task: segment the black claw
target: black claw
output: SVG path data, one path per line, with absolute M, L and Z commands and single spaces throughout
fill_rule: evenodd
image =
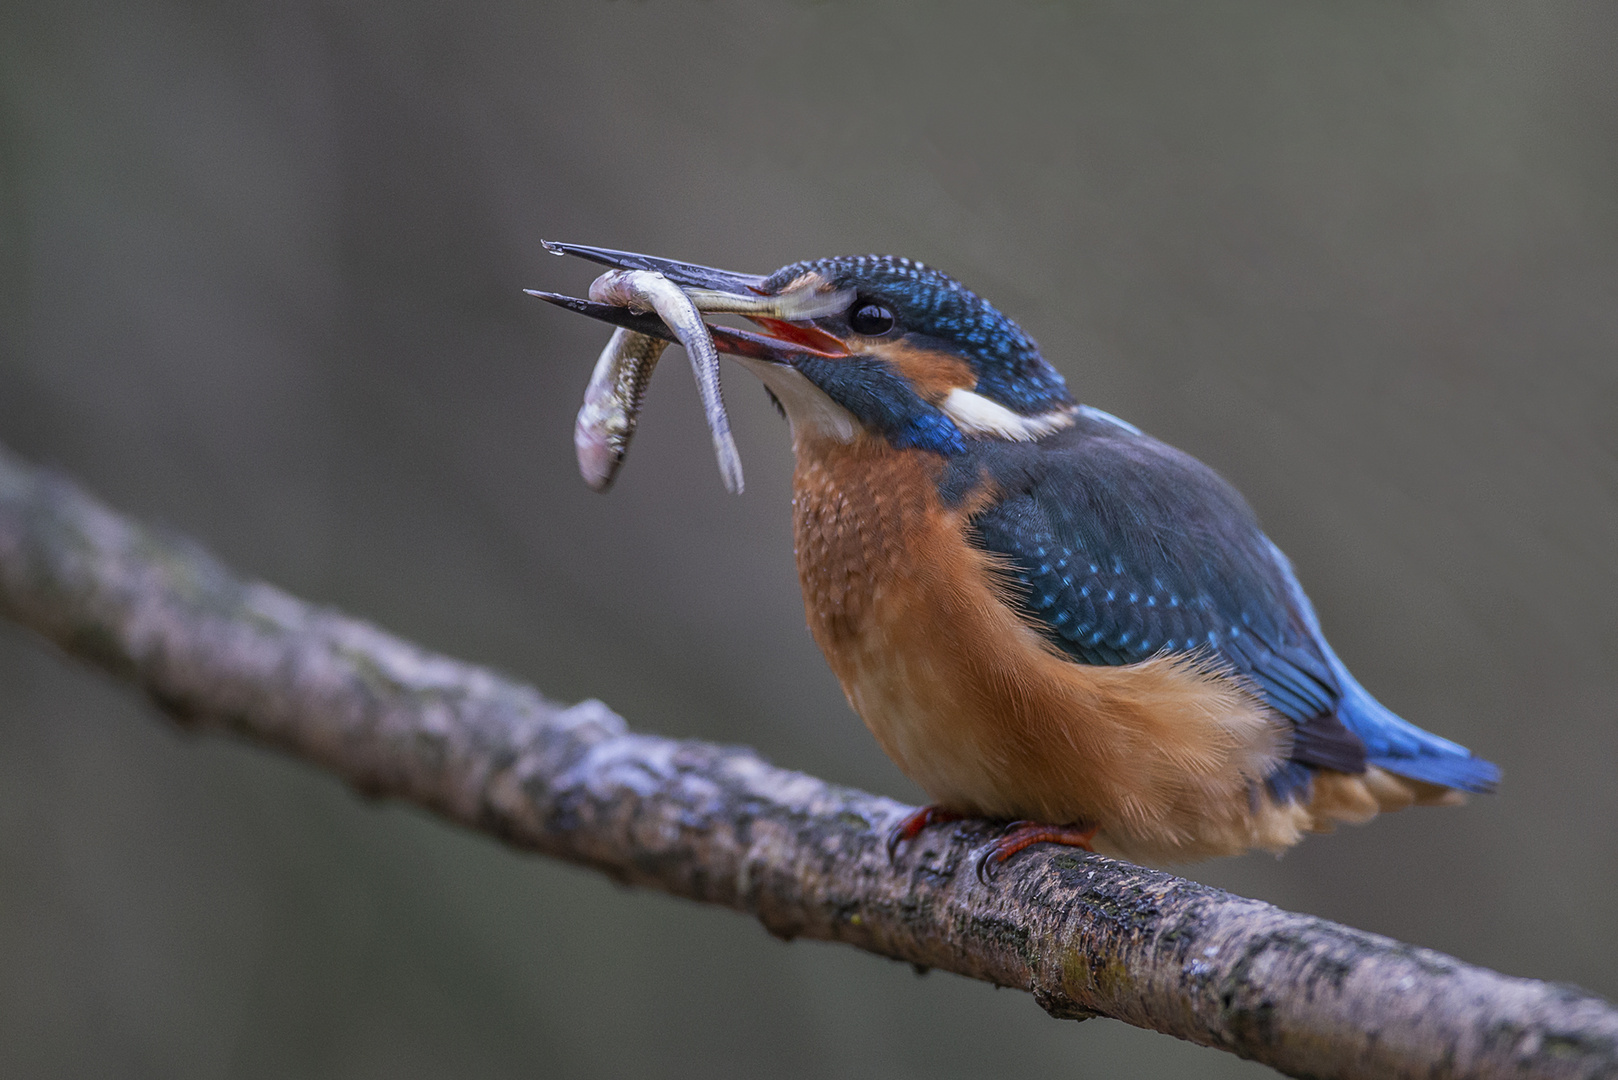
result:
M 886 852 L 890 866 L 896 864 L 899 845 L 903 842 L 903 834 L 906 823 L 905 819 L 901 821 L 889 829 L 885 842 Z
M 1000 836 L 986 845 L 975 858 L 975 867 L 978 878 L 985 885 L 992 884 L 999 867 L 1022 848 L 1015 848 L 1002 854 L 1008 840 L 1020 829 L 1033 823 L 1027 820 L 1016 820 L 1005 826 Z
M 905 841 L 916 837 L 927 828 L 933 825 L 962 820 L 961 814 L 941 809 L 934 804 L 919 809 L 904 817 L 889 830 L 886 840 L 886 848 L 891 865 L 896 862 L 898 847 Z
M 974 860 L 974 867 L 977 878 L 984 885 L 992 885 L 1001 860 L 992 859 L 997 851 L 997 843 L 991 842 L 981 849 Z

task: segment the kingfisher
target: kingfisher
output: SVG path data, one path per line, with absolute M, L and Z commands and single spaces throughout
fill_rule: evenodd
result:
M 710 325 L 716 347 L 758 377 L 789 423 L 795 459 L 792 500 L 796 561 L 809 628 L 850 703 L 892 759 L 932 800 L 889 833 L 889 852 L 933 824 L 975 816 L 1009 823 L 978 857 L 981 877 L 1030 844 L 1052 841 L 1148 864 L 1175 864 L 1260 849 L 1281 853 L 1305 836 L 1411 805 L 1450 805 L 1497 786 L 1498 767 L 1392 713 L 1358 683 L 1332 649 L 1288 559 L 1267 536 L 1243 497 L 1205 463 L 1078 399 L 1020 326 L 949 275 L 905 257 L 866 255 L 798 261 L 764 277 L 600 247 L 546 245 L 619 269 L 652 270 L 711 302 L 703 310 L 818 312 L 810 319 L 749 315 L 763 333 Z M 541 292 L 542 297 L 628 330 L 673 340 L 656 315 Z

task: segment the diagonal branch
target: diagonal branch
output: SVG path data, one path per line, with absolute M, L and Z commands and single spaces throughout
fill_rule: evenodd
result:
M 235 576 L 195 544 L 121 518 L 60 477 L 29 467 L 0 448 L 0 612 L 140 687 L 181 723 L 236 733 L 318 763 L 367 793 L 407 799 L 516 845 L 598 869 L 622 881 L 750 913 L 775 934 L 844 942 L 883 955 L 1027 991 L 1058 1017 L 1109 1016 L 1311 1077 L 1596 1077 L 1618 1075 L 1618 1009 L 1574 987 L 1508 977 L 1435 953 L 1153 871 L 1078 852 L 1030 851 L 985 887 L 969 869 L 982 826 L 928 831 L 890 866 L 882 836 L 910 807 L 771 766 L 748 749 L 638 735 L 599 701 L 564 707 L 488 670 L 435 655 L 367 624 Z

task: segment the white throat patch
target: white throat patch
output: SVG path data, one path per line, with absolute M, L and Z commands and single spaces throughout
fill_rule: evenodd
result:
M 794 444 L 805 440 L 826 439 L 841 443 L 852 442 L 858 434 L 859 424 L 855 416 L 835 402 L 805 376 L 788 366 L 731 355 L 730 359 L 737 361 L 758 377 L 780 402 L 791 426 Z

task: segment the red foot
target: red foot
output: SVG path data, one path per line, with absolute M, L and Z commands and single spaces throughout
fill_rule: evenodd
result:
M 887 852 L 890 862 L 895 861 L 899 845 L 914 838 L 929 825 L 945 823 L 962 820 L 965 815 L 947 810 L 935 805 L 929 805 L 916 810 L 902 819 L 888 833 L 886 844 Z
M 1047 842 L 1070 846 L 1093 852 L 1092 841 L 1099 827 L 1065 826 L 1052 826 L 1029 821 L 1019 821 L 1011 824 L 1003 835 L 983 848 L 975 861 L 978 879 L 985 884 L 990 883 L 997 868 L 1014 855 L 1032 845 Z

